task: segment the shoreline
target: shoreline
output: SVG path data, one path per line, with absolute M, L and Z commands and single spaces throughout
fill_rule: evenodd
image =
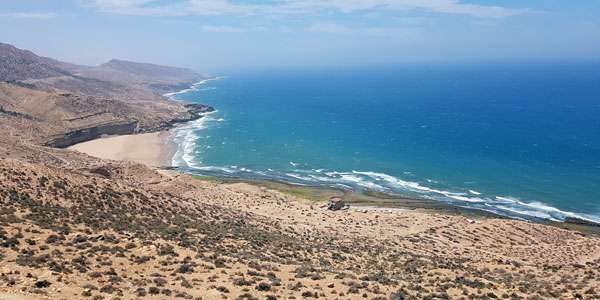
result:
M 543 219 L 524 220 L 479 209 L 443 203 L 416 197 L 388 195 L 378 192 L 366 190 L 361 193 L 328 187 L 299 185 L 291 183 L 265 180 L 253 180 L 249 179 L 205 176 L 200 176 L 175 170 L 179 173 L 190 176 L 198 180 L 209 181 L 225 185 L 242 183 L 264 188 L 318 203 L 324 203 L 331 197 L 342 197 L 348 205 L 359 210 L 398 211 L 409 211 L 415 213 L 435 214 L 446 216 L 459 216 L 474 220 L 499 219 L 521 221 L 529 223 L 540 224 L 593 235 L 600 236 L 600 224 L 577 219 L 570 219 L 560 222 Z
M 129 135 L 108 136 L 78 144 L 67 148 L 69 149 L 85 153 L 91 156 L 107 159 L 138 162 L 154 168 L 173 170 L 180 174 L 184 174 L 199 180 L 210 181 L 220 184 L 231 184 L 242 183 L 265 188 L 296 197 L 322 203 L 331 197 L 343 197 L 347 203 L 354 207 L 365 209 L 370 208 L 399 210 L 409 210 L 415 212 L 462 216 L 473 220 L 494 219 L 504 219 L 519 220 L 509 216 L 501 215 L 479 209 L 448 204 L 416 197 L 391 195 L 385 194 L 379 192 L 366 190 L 361 193 L 329 187 L 299 185 L 291 183 L 278 181 L 206 176 L 201 176 L 181 171 L 171 165 L 172 159 L 178 148 L 169 131 Z M 584 223 L 577 219 L 560 222 L 538 219 L 530 222 L 597 235 L 600 235 L 600 224 Z
M 392 209 L 406 209 L 425 212 L 487 218 L 511 218 L 473 208 L 463 207 L 430 201 L 415 197 L 401 197 L 383 194 L 378 192 L 366 191 L 362 193 L 329 187 L 299 185 L 287 182 L 272 180 L 254 180 L 250 179 L 206 176 L 199 176 L 191 173 L 187 173 L 172 166 L 172 159 L 180 146 L 173 140 L 171 131 L 162 131 L 160 132 L 126 135 L 106 136 L 71 146 L 66 149 L 82 152 L 91 156 L 106 159 L 138 162 L 153 168 L 174 170 L 178 173 L 188 175 L 200 180 L 207 180 L 224 184 L 243 183 L 255 186 L 264 187 L 301 198 L 317 202 L 324 201 L 331 197 L 343 197 L 347 203 L 353 206 L 366 207 L 374 207 Z

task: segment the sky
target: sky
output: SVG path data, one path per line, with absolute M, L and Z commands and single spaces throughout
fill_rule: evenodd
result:
M 389 65 L 411 63 L 466 63 L 544 61 L 600 60 L 600 0 L 286 0 L 71 0 L 0 0 L 0 42 L 12 44 L 40 55 L 85 65 L 98 65 L 113 58 L 188 67 L 207 73 L 239 69 L 363 65 Z

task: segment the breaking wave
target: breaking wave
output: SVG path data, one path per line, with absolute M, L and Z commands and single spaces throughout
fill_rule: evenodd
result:
M 182 126 L 177 127 L 171 130 L 171 139 L 178 145 L 177 150 L 172 159 L 172 166 L 180 167 L 185 166 L 193 168 L 202 166 L 202 163 L 199 159 L 201 152 L 196 146 L 196 141 L 202 138 L 197 131 L 205 128 L 212 122 L 216 121 L 211 115 L 218 111 L 214 111 L 212 112 L 206 113 L 199 119 L 190 122 Z
M 207 113 L 203 118 L 197 120 L 178 127 L 172 130 L 172 139 L 178 146 L 177 151 L 172 160 L 172 165 L 178 167 L 183 171 L 202 175 L 276 181 L 312 186 L 321 186 L 360 192 L 364 190 L 371 190 L 389 194 L 418 197 L 456 206 L 479 209 L 502 215 L 525 220 L 542 220 L 563 221 L 567 218 L 577 218 L 600 223 L 600 216 L 596 214 L 576 213 L 560 209 L 541 202 L 540 199 L 523 199 L 511 196 L 510 194 L 498 195 L 490 193 L 481 187 L 475 187 L 465 183 L 465 188 L 448 185 L 440 180 L 421 178 L 411 172 L 399 170 L 393 175 L 366 170 L 333 170 L 317 166 L 312 166 L 298 157 L 294 157 L 291 161 L 287 159 L 281 166 L 210 166 L 202 163 L 203 151 L 207 151 L 208 146 L 200 147 L 200 140 L 209 137 L 202 134 L 202 129 L 232 122 Z M 213 89 L 202 85 L 208 81 L 202 81 L 195 85 L 191 89 L 164 95 L 173 98 L 177 95 L 192 91 L 200 91 L 204 88 Z M 223 77 L 218 77 L 209 80 L 215 80 Z
M 223 79 L 225 77 L 212 77 L 214 78 L 210 78 L 202 80 L 194 84 L 188 89 L 186 89 L 179 91 L 168 93 L 163 94 L 164 97 L 167 97 L 173 100 L 178 100 L 173 97 L 173 96 L 190 92 L 191 91 L 198 91 L 216 89 L 215 87 L 211 87 L 204 89 L 199 87 L 207 82 L 215 80 Z

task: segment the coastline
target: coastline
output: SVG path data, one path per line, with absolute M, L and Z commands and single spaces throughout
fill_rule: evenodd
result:
M 494 218 L 524 220 L 525 219 L 497 213 L 483 209 L 440 202 L 416 196 L 391 195 L 371 190 L 358 191 L 333 188 L 324 188 L 318 185 L 303 185 L 275 179 L 259 179 L 236 177 L 225 177 L 209 175 L 209 177 L 197 176 L 193 173 L 187 173 L 179 169 L 177 172 L 226 184 L 231 183 L 244 183 L 257 186 L 270 188 L 277 186 L 274 190 L 283 191 L 288 191 L 291 195 L 315 201 L 322 201 L 334 196 L 343 196 L 347 202 L 354 206 L 365 207 L 375 207 L 385 209 L 404 209 L 449 215 L 459 215 L 471 218 Z M 174 139 L 174 134 L 171 130 L 151 133 L 100 137 L 100 138 L 68 147 L 68 149 L 80 151 L 89 155 L 105 159 L 133 161 L 157 168 L 173 168 L 172 161 L 180 146 Z M 553 225 L 563 228 L 571 228 L 581 231 L 589 231 L 600 234 L 600 224 L 585 219 L 571 218 L 562 221 L 540 218 L 526 219 L 532 222 Z M 173 101 L 177 101 L 172 95 L 185 93 L 192 90 L 208 81 L 220 79 L 224 77 L 212 77 L 198 82 L 181 91 L 169 93 L 162 95 Z M 187 125 L 196 120 L 182 122 L 178 125 Z M 477 191 L 469 190 L 473 195 L 480 195 Z M 200 118 L 206 117 L 203 113 Z
M 459 215 L 471 218 L 507 218 L 507 217 L 476 209 L 449 205 L 415 197 L 401 197 L 366 191 L 361 194 L 347 190 L 314 186 L 297 185 L 292 183 L 276 181 L 220 177 L 199 176 L 179 170 L 178 173 L 189 175 L 200 180 L 206 180 L 226 184 L 243 183 L 266 188 L 297 197 L 317 202 L 322 202 L 332 197 L 343 197 L 347 203 L 355 207 L 376 207 L 380 209 L 404 209 L 419 212 L 438 213 L 444 215 Z M 66 148 L 104 159 L 131 161 L 144 164 L 150 167 L 161 168 L 172 168 L 172 159 L 180 146 L 173 140 L 171 131 L 127 135 L 107 136 L 74 145 Z
M 414 212 L 428 213 L 453 216 L 460 216 L 475 220 L 496 219 L 515 219 L 508 216 L 500 215 L 488 211 L 438 202 L 417 197 L 390 195 L 379 192 L 366 190 L 361 193 L 347 190 L 315 186 L 298 185 L 286 182 L 237 178 L 201 176 L 183 172 L 179 169 L 178 173 L 189 175 L 199 180 L 228 185 L 241 183 L 264 188 L 318 203 L 322 203 L 331 197 L 343 197 L 348 204 L 358 209 L 395 210 L 406 210 Z M 138 162 L 154 168 L 172 168 L 172 159 L 179 147 L 172 137 L 172 133 L 168 131 L 130 135 L 108 136 L 71 146 L 67 149 L 78 151 L 98 158 L 107 159 Z M 578 219 L 568 220 L 561 222 L 540 219 L 533 222 L 589 234 L 600 235 L 600 224 L 582 223 Z
M 225 77 L 219 76 L 215 77 L 212 77 L 205 79 L 193 84 L 188 88 L 180 91 L 171 92 L 163 94 L 162 96 L 174 101 L 179 101 L 172 97 L 173 95 L 185 93 L 194 90 L 196 87 L 201 85 L 209 81 L 218 80 L 223 78 Z
M 328 187 L 299 185 L 285 182 L 236 178 L 201 176 L 186 173 L 179 171 L 179 173 L 188 175 L 200 181 L 207 181 L 226 186 L 240 184 L 245 184 L 277 192 L 283 194 L 310 201 L 316 205 L 324 204 L 330 197 L 341 197 L 354 210 L 359 212 L 372 211 L 377 211 L 386 213 L 403 211 L 404 212 L 428 214 L 443 216 L 452 216 L 463 217 L 470 221 L 482 221 L 494 219 L 499 220 L 507 220 L 547 225 L 554 227 L 596 236 L 600 236 L 600 224 L 574 219 L 568 219 L 562 222 L 541 219 L 526 221 L 508 216 L 496 214 L 492 212 L 471 207 L 466 207 L 443 203 L 423 198 L 406 196 L 390 195 L 374 191 L 365 190 L 361 193 Z
M 244 183 L 255 186 L 268 188 L 286 194 L 317 202 L 322 202 L 332 197 L 343 197 L 351 206 L 364 208 L 373 207 L 380 209 L 400 209 L 420 212 L 437 213 L 445 215 L 459 215 L 471 218 L 507 218 L 507 217 L 471 208 L 455 206 L 414 197 L 401 197 L 366 191 L 361 194 L 347 190 L 314 186 L 297 185 L 292 183 L 266 180 L 255 180 L 239 178 L 213 177 L 199 176 L 179 170 L 178 173 L 189 175 L 200 180 L 206 180 L 226 184 Z M 173 139 L 172 133 L 168 131 L 128 135 L 107 136 L 74 145 L 66 148 L 104 159 L 131 161 L 144 164 L 150 167 L 161 168 L 172 168 L 171 162 L 179 146 Z

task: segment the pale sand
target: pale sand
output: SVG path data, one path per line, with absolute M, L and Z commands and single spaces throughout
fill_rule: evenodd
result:
M 0 293 L 0 300 L 32 300 L 32 298 L 29 298 L 21 295 L 15 294 L 8 294 Z
M 67 148 L 73 150 L 88 154 L 88 155 L 105 159 L 135 161 L 150 166 L 170 166 L 172 157 L 175 152 L 176 148 L 175 144 L 170 140 L 168 131 L 142 134 L 114 136 L 106 137 L 74 145 Z

